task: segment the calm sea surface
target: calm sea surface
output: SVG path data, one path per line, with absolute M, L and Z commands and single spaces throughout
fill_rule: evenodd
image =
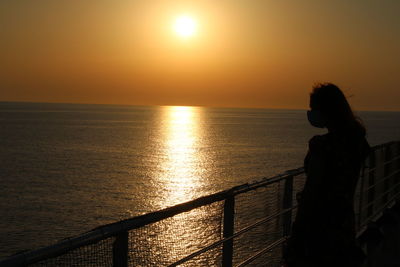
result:
M 192 107 L 155 107 L 95 105 L 20 103 L 0 103 L 0 258 L 22 250 L 48 245 L 69 236 L 78 234 L 100 225 L 166 207 L 240 184 L 276 174 L 289 169 L 300 167 L 307 149 L 307 141 L 311 136 L 325 132 L 309 126 L 304 110 L 237 109 Z M 400 112 L 359 112 L 367 127 L 369 142 L 373 145 L 400 139 Z

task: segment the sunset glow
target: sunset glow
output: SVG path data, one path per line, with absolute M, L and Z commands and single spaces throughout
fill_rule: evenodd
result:
M 186 15 L 181 15 L 183 16 L 180 16 L 175 20 L 174 27 L 175 32 L 181 37 L 186 38 L 193 36 L 196 32 L 197 28 L 197 24 L 195 20 L 190 16 Z
M 399 37 L 400 17 L 396 11 L 400 9 L 400 1 L 393 1 L 380 5 L 373 1 L 314 1 L 296 1 L 290 4 L 285 1 L 221 1 L 209 0 L 195 1 L 161 0 L 147 1 L 143 0 L 93 3 L 89 1 L 61 1 L 39 3 L 25 0 L 23 5 L 16 1 L 1 1 L 0 6 L 0 29 L 2 33 L 0 77 L 0 101 L 56 102 L 108 104 L 236 107 L 277 108 L 308 109 L 309 91 L 314 83 L 330 81 L 343 88 L 348 95 L 355 95 L 349 100 L 356 110 L 400 110 L 400 95 L 398 73 L 400 68 Z

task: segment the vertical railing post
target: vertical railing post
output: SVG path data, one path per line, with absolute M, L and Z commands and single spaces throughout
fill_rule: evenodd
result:
M 397 158 L 394 163 L 394 171 L 397 172 L 400 170 L 400 157 L 399 159 L 400 153 L 400 142 L 397 142 L 393 145 L 394 157 L 398 157 Z M 400 183 L 399 185 L 400 175 L 398 172 L 393 178 L 395 189 L 394 191 L 396 195 L 399 193 L 400 189 Z
M 225 199 L 224 206 L 223 230 L 223 237 L 226 238 L 232 236 L 234 232 L 234 218 L 235 202 L 235 198 L 233 194 L 231 195 Z M 222 266 L 225 267 L 231 267 L 233 262 L 233 239 L 230 240 L 223 243 Z
M 391 144 L 390 144 L 385 147 L 384 155 L 383 168 L 383 179 L 385 179 L 383 183 L 383 190 L 382 205 L 386 205 L 386 204 L 390 198 L 391 190 L 390 192 L 392 177 L 390 177 L 392 170 L 392 161 L 391 163 L 392 157 L 391 148 Z
M 116 236 L 116 239 L 113 244 L 113 267 L 127 267 L 128 265 L 128 233 L 129 232 L 125 231 L 120 233 Z
M 375 169 L 376 167 L 375 186 L 375 197 L 373 201 L 374 202 L 373 209 L 373 213 L 371 214 L 375 214 L 377 210 L 379 210 L 383 207 L 385 206 L 385 202 L 383 202 L 385 195 L 385 187 L 387 180 L 385 176 L 385 168 L 387 145 L 385 145 L 376 151 L 377 152 L 375 160 L 376 164 Z
M 373 213 L 374 207 L 374 203 L 376 188 L 375 184 L 377 173 L 377 162 L 376 157 L 377 153 L 377 149 L 376 149 L 370 153 L 369 161 L 369 165 L 370 169 L 374 169 L 371 171 L 369 171 L 368 179 L 368 183 L 367 188 L 368 186 L 367 197 L 367 204 L 366 202 L 367 208 L 366 213 L 366 218 L 370 218 L 370 217 Z
M 284 188 L 283 203 L 282 207 L 284 211 L 285 210 L 288 209 L 292 207 L 293 195 L 293 176 L 290 176 L 285 179 Z M 292 210 L 289 211 L 283 214 L 283 236 L 289 236 L 291 231 L 292 217 Z
M 361 167 L 360 178 L 359 177 L 360 181 L 359 202 L 358 210 L 357 227 L 357 232 L 361 227 L 363 216 L 363 204 L 365 191 L 364 193 L 365 174 L 365 169 L 367 168 L 366 163 L 367 160 L 365 160 L 362 165 Z

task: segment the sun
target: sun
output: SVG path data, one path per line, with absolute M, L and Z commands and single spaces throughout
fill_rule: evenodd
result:
M 194 18 L 188 15 L 182 15 L 177 18 L 176 18 L 175 22 L 173 26 L 174 30 L 180 37 L 185 38 L 191 37 L 196 34 L 197 28 L 197 23 Z

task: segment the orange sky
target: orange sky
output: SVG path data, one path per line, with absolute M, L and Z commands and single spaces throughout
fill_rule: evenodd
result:
M 356 109 L 383 110 L 400 110 L 400 15 L 400 1 L 345 0 L 325 1 L 316 0 L 276 1 L 263 0 L 255 1 L 244 0 L 158 1 L 154 0 L 132 1 L 124 0 L 52 1 L 48 0 L 26 1 L 0 1 L 0 101 L 68 102 L 75 103 L 99 103 L 145 105 L 189 105 L 281 108 L 308 108 L 308 94 L 313 83 L 323 81 L 333 82 L 342 87 L 347 95 L 353 95 L 350 100 Z M 191 38 L 181 39 L 172 31 L 173 20 L 181 14 L 191 14 L 198 22 L 198 33 Z

